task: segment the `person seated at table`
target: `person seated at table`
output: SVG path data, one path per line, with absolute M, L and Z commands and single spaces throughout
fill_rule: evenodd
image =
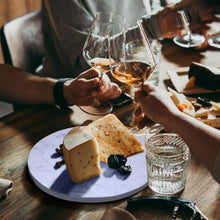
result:
M 63 77 L 76 76 L 83 71 L 88 70 L 88 65 L 84 60 L 82 56 L 82 49 L 94 17 L 97 12 L 113 12 L 124 16 L 129 24 L 130 23 L 142 19 L 145 27 L 148 33 L 149 37 L 158 39 L 169 38 L 186 33 L 186 31 L 176 21 L 177 17 L 179 16 L 176 10 L 181 8 L 184 7 L 194 23 L 199 23 L 212 20 L 217 10 L 217 7 L 210 6 L 207 4 L 204 6 L 206 0 L 197 0 L 197 3 L 188 4 L 189 0 L 182 0 L 187 2 L 182 4 L 178 5 L 177 9 L 173 9 L 168 7 L 164 8 L 160 6 L 160 0 L 156 0 L 152 1 L 148 0 L 96 0 L 88 0 L 84 1 L 72 0 L 42 0 L 42 19 L 44 42 L 46 55 L 41 66 L 36 71 L 37 75 L 50 76 L 57 78 Z M 211 2 L 217 0 L 210 0 Z
M 28 72 L 19 69 L 9 65 L 4 64 L 0 64 L 0 100 L 16 104 L 60 104 L 55 102 L 54 91 L 54 86 L 59 80 L 54 78 L 37 76 Z M 95 97 L 109 99 L 113 99 L 117 97 L 121 94 L 121 90 L 116 83 L 111 83 L 107 75 L 103 75 L 101 81 L 98 77 L 98 73 L 94 69 L 90 69 L 80 74 L 80 75 L 75 78 L 69 79 L 64 82 L 62 92 L 63 90 L 64 101 L 68 105 L 92 105 L 93 101 Z
M 178 109 L 171 99 L 167 92 L 158 87 L 148 84 L 150 83 L 145 82 L 142 87 L 142 91 L 137 91 L 135 95 L 135 100 L 141 107 L 137 108 L 134 113 L 135 117 L 141 117 L 142 113 L 146 116 L 139 122 L 137 126 L 141 129 L 145 124 L 147 118 L 151 119 L 153 122 L 162 124 L 168 130 L 176 133 L 180 135 L 184 140 L 191 150 L 199 160 L 205 164 L 205 165 L 213 175 L 213 176 L 220 184 L 220 130 L 213 128 L 186 114 L 178 110 Z

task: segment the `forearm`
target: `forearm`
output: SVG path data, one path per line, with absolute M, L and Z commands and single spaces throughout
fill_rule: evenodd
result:
M 55 79 L 44 77 L 40 77 L 24 71 L 18 69 L 8 65 L 0 65 L 0 98 L 1 100 L 17 104 L 54 104 L 53 87 L 57 80 Z
M 189 147 L 192 152 L 196 155 L 198 159 L 204 163 L 210 171 L 212 171 L 214 163 L 216 159 L 216 156 L 219 150 L 220 136 L 220 131 L 216 129 L 204 124 L 196 119 L 182 113 L 181 113 L 173 117 L 168 118 L 167 121 L 166 126 L 167 124 L 168 129 L 179 134 L 185 141 Z

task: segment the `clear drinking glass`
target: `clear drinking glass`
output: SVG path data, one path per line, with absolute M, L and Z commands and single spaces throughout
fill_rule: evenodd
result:
M 119 15 L 109 12 L 101 12 L 96 14 L 95 18 L 93 23 L 89 34 L 85 42 L 83 49 L 83 56 L 87 63 L 99 73 L 99 78 L 101 79 L 103 75 L 110 70 L 109 64 L 108 41 L 108 26 L 112 24 L 119 23 L 124 23 L 125 21 L 123 16 Z M 85 112 L 94 115 L 104 115 L 112 111 L 112 107 L 111 103 L 106 100 L 95 99 L 92 106 L 79 106 Z
M 202 35 L 196 33 L 192 33 L 190 29 L 190 24 L 188 19 L 184 11 L 185 10 L 182 10 L 178 11 L 179 15 L 180 15 L 178 20 L 180 23 L 179 25 L 187 30 L 187 34 L 186 34 L 182 36 L 177 36 L 173 38 L 174 43 L 178 45 L 179 46 L 183 47 L 188 48 L 196 47 L 204 43 L 205 41 L 205 37 Z
M 189 150 L 186 144 L 179 135 L 171 133 L 166 133 L 162 134 L 158 134 L 154 135 L 149 138 L 146 136 L 145 140 L 146 156 L 147 171 L 148 179 L 148 185 L 154 192 L 162 194 L 174 194 L 179 192 L 184 189 L 186 181 L 188 165 L 189 157 Z

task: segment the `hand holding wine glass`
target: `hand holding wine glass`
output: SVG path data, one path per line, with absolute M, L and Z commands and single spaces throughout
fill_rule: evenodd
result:
M 147 80 L 150 75 L 153 71 L 157 65 L 147 36 L 145 32 L 141 22 L 138 22 L 138 25 L 129 27 L 127 28 L 123 25 L 118 24 L 109 26 L 109 55 L 111 71 L 112 76 L 120 82 L 129 85 L 133 87 L 133 91 L 130 95 L 133 99 L 135 90 L 140 89 L 144 81 Z M 141 130 L 136 127 L 134 127 L 129 131 L 136 135 L 141 135 L 148 131 L 141 129 Z
M 96 97 L 104 97 L 107 99 L 114 99 L 118 97 L 121 93 L 121 91 L 117 84 L 111 82 L 108 76 L 104 75 L 101 80 L 98 77 L 98 72 L 91 68 L 79 74 L 76 78 L 74 78 L 67 81 L 66 81 L 63 87 L 63 91 L 65 99 L 69 105 L 87 106 L 93 104 L 93 98 Z
M 180 15 L 178 20 L 181 26 L 187 30 L 187 34 L 186 34 L 182 36 L 178 36 L 174 37 L 174 43 L 178 45 L 179 46 L 183 47 L 188 48 L 196 47 L 204 43 L 205 41 L 205 37 L 202 35 L 196 33 L 192 33 L 190 29 L 190 24 L 188 19 L 183 9 L 178 11 L 179 15 Z
M 100 83 L 104 74 L 109 71 L 108 45 L 108 25 L 115 23 L 124 23 L 124 19 L 122 16 L 111 13 L 106 13 L 102 12 L 96 14 L 96 15 L 89 34 L 84 45 L 83 52 L 83 56 L 87 63 L 94 69 L 99 73 Z M 105 99 L 94 99 L 93 105 L 88 106 L 79 106 L 85 112 L 94 115 L 104 115 L 111 112 L 113 106 Z

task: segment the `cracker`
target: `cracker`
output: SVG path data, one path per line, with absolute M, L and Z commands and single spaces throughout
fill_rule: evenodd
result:
M 98 143 L 100 154 L 100 160 L 106 163 L 108 158 L 111 154 L 122 154 L 127 157 L 137 153 L 145 151 L 141 143 L 137 140 L 135 136 L 134 136 L 129 133 L 129 129 L 113 114 L 108 114 L 108 115 L 93 122 L 84 128 L 85 131 L 91 133 L 96 139 Z

